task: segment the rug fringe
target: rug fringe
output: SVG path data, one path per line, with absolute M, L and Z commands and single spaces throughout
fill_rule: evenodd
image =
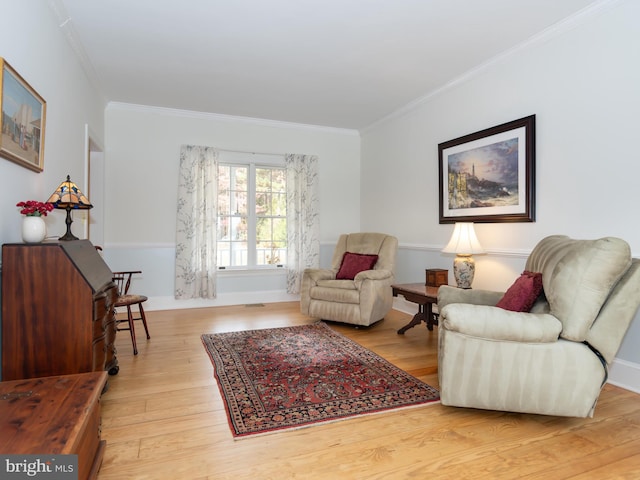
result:
M 362 417 L 374 416 L 384 414 L 391 414 L 406 410 L 435 405 L 441 403 L 439 399 L 413 405 L 409 405 L 388 409 L 361 413 L 354 416 L 352 415 L 344 417 L 324 420 L 306 424 L 280 428 L 256 433 L 250 433 L 235 435 L 233 432 L 233 426 L 229 422 L 230 432 L 234 441 L 250 439 L 250 438 L 259 437 L 281 433 L 287 433 L 304 429 L 316 426 L 321 426 L 346 421 L 358 419 Z

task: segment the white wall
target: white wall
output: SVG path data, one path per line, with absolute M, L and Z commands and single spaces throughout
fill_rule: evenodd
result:
M 489 255 L 476 258 L 478 265 L 474 287 L 503 290 L 510 285 L 523 268 L 527 254 L 540 239 L 550 234 L 566 234 L 575 238 L 596 238 L 609 235 L 622 237 L 630 243 L 634 256 L 640 255 L 640 227 L 635 218 L 638 206 L 637 189 L 640 167 L 635 140 L 638 135 L 637 113 L 640 109 L 640 1 L 613 2 L 613 7 L 584 18 L 572 28 L 534 43 L 480 70 L 466 80 L 443 90 L 404 114 L 380 123 L 362 134 L 362 230 L 385 230 L 398 236 L 401 243 L 398 276 L 400 281 L 420 281 L 426 267 L 450 268 L 453 259 L 438 252 L 446 243 L 453 229 L 453 225 L 440 225 L 438 215 L 438 144 L 470 133 L 536 113 L 537 175 L 536 223 L 478 224 L 475 231 Z M 637 316 L 618 355 L 620 359 L 640 364 L 640 321 Z M 382 185 L 386 195 L 380 195 Z
M 105 103 L 86 77 L 64 35 L 58 26 L 56 15 L 42 1 L 34 8 L 33 2 L 21 2 L 0 0 L 0 54 L 29 84 L 47 103 L 45 125 L 44 156 L 44 172 L 37 173 L 0 157 L 0 244 L 22 241 L 20 232 L 22 217 L 15 205 L 20 201 L 33 200 L 46 201 L 68 173 L 81 186 L 85 174 L 84 163 L 85 126 L 89 124 L 101 139 L 103 135 L 103 112 Z M 66 232 L 65 211 L 53 211 L 46 218 L 49 236 L 58 237 Z M 79 218 L 73 226 L 73 232 L 79 237 L 83 238 L 84 224 Z
M 150 309 L 173 308 L 293 299 L 284 293 L 286 285 L 283 273 L 263 275 L 225 272 L 219 275 L 218 299 L 209 302 L 173 301 L 175 224 L 179 154 L 181 144 L 207 145 L 221 149 L 280 154 L 291 153 L 316 154 L 319 158 L 321 241 L 335 240 L 340 233 L 360 229 L 360 137 L 357 131 L 313 127 L 269 121 L 254 120 L 122 104 L 110 104 L 106 110 L 105 195 L 105 258 L 113 270 L 133 268 L 143 270 L 144 276 L 136 281 L 136 288 L 150 296 Z
M 67 174 L 83 189 L 85 127 L 86 123 L 102 138 L 104 128 L 103 113 L 105 103 L 86 77 L 64 34 L 58 26 L 55 14 L 41 1 L 36 8 L 31 2 L 0 0 L 0 54 L 47 102 L 44 149 L 44 172 L 36 173 L 0 157 L 0 178 L 2 185 L 0 192 L 0 243 L 21 242 L 20 227 L 21 217 L 15 203 L 25 200 L 46 201 Z M 53 211 L 46 219 L 49 235 L 58 237 L 66 231 L 64 211 Z M 80 218 L 71 230 L 80 238 L 84 229 Z

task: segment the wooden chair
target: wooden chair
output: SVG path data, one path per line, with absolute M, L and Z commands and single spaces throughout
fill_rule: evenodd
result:
M 117 307 L 126 307 L 127 311 L 127 319 L 116 320 L 116 329 L 119 331 L 130 331 L 134 355 L 138 354 L 135 331 L 134 321 L 141 320 L 144 326 L 146 334 L 146 338 L 150 339 L 149 333 L 143 306 L 143 302 L 147 301 L 148 297 L 143 295 L 130 294 L 129 291 L 131 280 L 133 275 L 143 273 L 140 271 L 121 271 L 117 272 L 113 272 L 113 280 L 116 284 L 118 288 L 119 296 L 114 306 Z M 139 317 L 133 317 L 132 306 L 137 305 L 139 312 Z M 127 327 L 119 326 L 124 323 L 127 323 Z

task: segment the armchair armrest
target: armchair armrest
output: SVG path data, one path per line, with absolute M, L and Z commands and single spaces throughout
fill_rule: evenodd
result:
M 381 269 L 379 270 L 368 270 L 360 272 L 354 277 L 354 281 L 358 290 L 365 280 L 371 280 L 375 281 L 384 280 L 389 280 L 393 279 L 393 275 L 391 271 Z
M 504 294 L 504 292 L 500 292 L 484 290 L 462 289 L 451 286 L 444 285 L 439 288 L 438 292 L 437 305 L 440 310 L 449 304 L 455 303 L 459 303 L 479 305 L 486 305 L 495 306 Z
M 440 325 L 447 330 L 456 332 L 466 335 L 489 340 L 536 343 L 553 343 L 557 341 L 562 329 L 562 324 L 557 318 L 550 314 L 543 314 L 514 312 L 491 306 L 455 303 L 448 305 L 441 310 Z
M 328 269 L 308 268 L 304 270 L 301 282 L 300 293 L 300 302 L 301 312 L 304 314 L 309 315 L 309 310 L 311 298 L 310 293 L 311 289 L 317 285 L 319 281 L 335 279 L 336 271 Z
M 309 268 L 304 270 L 304 276 L 308 277 L 316 285 L 318 281 L 335 279 L 336 271 L 328 269 L 315 269 Z

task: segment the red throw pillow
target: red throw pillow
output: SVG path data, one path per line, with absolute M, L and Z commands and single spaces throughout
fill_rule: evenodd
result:
M 377 261 L 379 255 L 367 254 L 358 254 L 345 251 L 340 268 L 336 276 L 336 279 L 344 279 L 353 280 L 356 275 L 362 271 L 371 270 Z
M 536 300 L 543 290 L 542 274 L 526 271 L 524 271 L 521 275 L 505 293 L 496 306 L 507 310 L 519 312 L 529 312 Z

